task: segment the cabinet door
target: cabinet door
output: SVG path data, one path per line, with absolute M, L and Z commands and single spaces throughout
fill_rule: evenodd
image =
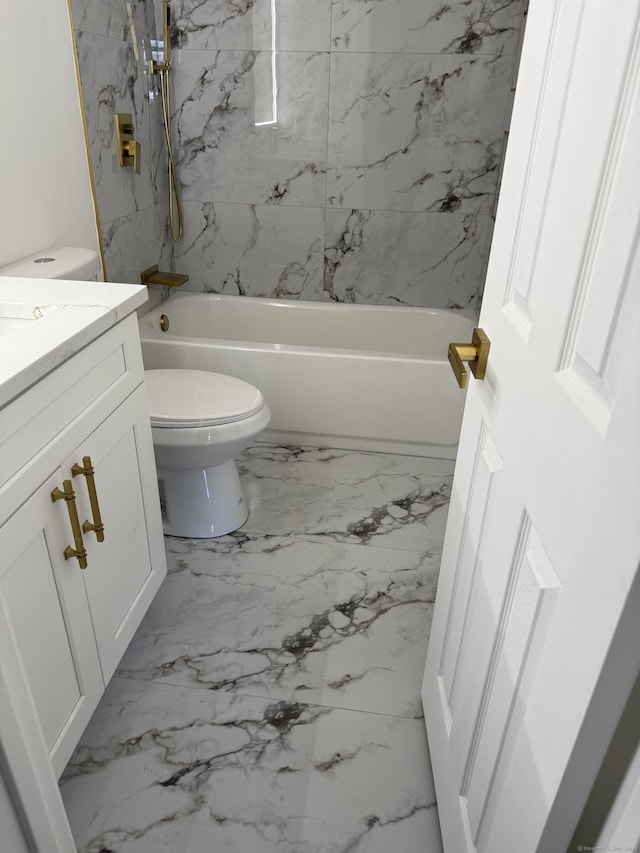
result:
M 62 486 L 62 476 L 58 470 L 32 495 L 0 529 L 0 619 L 4 624 L 3 658 L 12 658 L 14 671 L 22 673 L 28 685 L 56 775 L 60 775 L 104 690 L 81 570 L 75 558 L 64 560 L 64 547 L 74 544 L 65 500 L 51 502 L 51 491 Z
M 166 563 L 150 424 L 143 386 L 131 395 L 83 442 L 65 464 L 69 470 L 77 471 L 87 460 L 92 468 L 100 515 L 104 528 L 104 540 L 99 542 L 95 532 L 89 531 L 84 534 L 88 565 L 83 575 L 105 683 L 109 680 L 166 573 Z M 77 472 L 73 480 L 81 522 L 96 522 L 90 496 L 90 479 Z

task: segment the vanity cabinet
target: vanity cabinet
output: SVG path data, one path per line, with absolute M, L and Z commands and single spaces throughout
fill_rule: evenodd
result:
M 164 547 L 155 468 L 136 318 L 131 315 L 58 367 L 0 411 L 0 652 L 5 673 L 17 683 L 15 695 L 28 695 L 39 720 L 54 771 L 60 775 L 116 667 L 166 573 Z

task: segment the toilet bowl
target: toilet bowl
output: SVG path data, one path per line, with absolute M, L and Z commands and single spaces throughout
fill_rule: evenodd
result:
M 262 393 L 247 382 L 228 376 L 207 371 L 183 369 L 159 369 L 144 371 L 165 533 L 188 538 L 208 538 L 221 536 L 239 528 L 248 518 L 249 510 L 241 485 L 234 457 L 249 445 L 268 425 L 271 415 Z

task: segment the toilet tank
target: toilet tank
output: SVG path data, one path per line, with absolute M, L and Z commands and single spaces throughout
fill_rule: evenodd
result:
M 55 246 L 43 250 L 31 256 L 0 268 L 0 276 L 7 276 L 84 281 L 98 281 L 98 277 L 101 271 L 100 261 L 95 251 L 84 248 Z

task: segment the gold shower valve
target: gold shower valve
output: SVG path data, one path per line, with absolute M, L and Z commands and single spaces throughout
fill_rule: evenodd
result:
M 117 148 L 120 166 L 133 166 L 135 174 L 140 174 L 141 154 L 141 147 L 139 142 L 134 139 L 134 130 L 131 114 L 114 114 L 114 116 Z

